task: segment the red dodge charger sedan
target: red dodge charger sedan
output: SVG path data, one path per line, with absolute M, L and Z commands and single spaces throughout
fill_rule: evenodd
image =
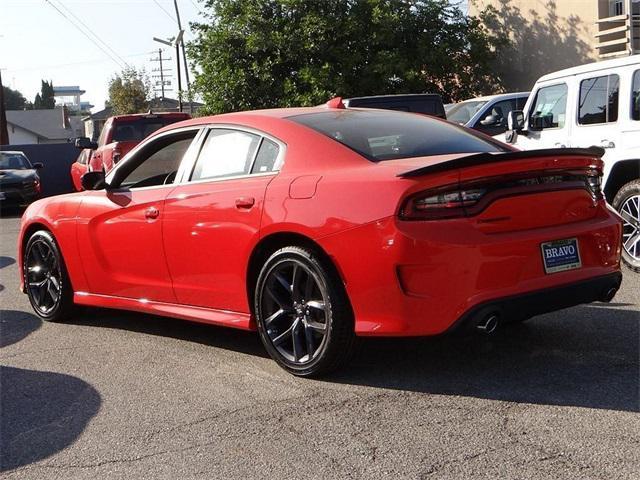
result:
M 199 118 L 167 126 L 138 145 L 109 173 L 91 172 L 83 177 L 84 192 L 43 199 L 31 205 L 23 216 L 19 241 L 22 286 L 37 314 L 45 320 L 62 321 L 79 305 L 132 310 L 257 331 L 268 353 L 287 371 L 300 376 L 320 375 L 346 362 L 357 336 L 424 336 L 460 329 L 478 329 L 490 333 L 500 324 L 583 303 L 612 300 L 620 284 L 621 222 L 604 201 L 600 187 L 603 163 L 600 149 L 569 149 L 520 152 L 467 129 L 430 117 L 396 111 L 345 109 L 338 100 L 321 107 L 254 111 Z

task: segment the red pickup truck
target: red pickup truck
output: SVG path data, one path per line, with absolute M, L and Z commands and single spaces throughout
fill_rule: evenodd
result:
M 106 122 L 102 130 L 97 143 L 83 137 L 76 139 L 75 145 L 82 150 L 78 158 L 71 167 L 71 177 L 76 190 L 81 191 L 81 177 L 88 171 L 103 170 L 107 172 L 128 152 L 150 134 L 167 125 L 191 118 L 190 114 L 177 112 L 168 113 L 154 113 L 123 115 L 110 117 Z

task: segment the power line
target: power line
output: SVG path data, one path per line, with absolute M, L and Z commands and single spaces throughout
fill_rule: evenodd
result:
M 177 23 L 177 21 L 175 17 L 158 2 L 158 0 L 153 0 L 156 5 L 169 17 L 172 21 Z
M 119 68 L 125 67 L 109 52 L 105 49 L 99 44 L 75 23 L 63 12 L 54 4 L 49 0 L 43 0 L 50 5 L 62 16 L 70 23 L 79 31 L 89 40 L 109 57 L 113 62 L 117 64 Z
M 84 61 L 50 65 L 44 65 L 14 69 L 11 68 L 3 69 L 12 72 L 19 72 L 36 70 L 51 69 L 73 66 L 101 63 L 112 61 L 111 57 L 106 59 L 88 60 Z M 125 55 L 122 57 L 127 58 L 145 56 L 149 55 L 155 52 L 155 51 L 149 51 L 132 54 Z
M 129 66 L 127 62 L 112 48 L 105 42 L 89 27 L 68 8 L 64 4 L 61 0 L 57 0 L 58 4 L 60 5 L 72 16 L 97 40 L 102 44 L 109 50 L 120 60 L 124 63 L 125 66 Z

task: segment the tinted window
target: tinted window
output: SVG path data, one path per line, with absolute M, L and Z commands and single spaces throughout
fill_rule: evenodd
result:
M 276 165 L 276 160 L 277 160 L 280 148 L 276 143 L 268 139 L 264 138 L 259 149 L 252 168 L 251 173 L 261 173 L 270 172 L 278 169 L 280 165 Z
M 496 127 L 507 127 L 507 116 L 510 111 L 514 110 L 515 102 L 514 100 L 506 100 L 504 101 L 496 102 L 486 113 L 483 117 L 478 120 L 476 127 L 483 127 L 481 122 L 487 118 L 487 116 L 494 116 L 497 122 L 490 125 Z
M 134 141 L 139 142 L 151 134 L 163 127 L 184 119 L 180 118 L 170 118 L 142 118 L 126 121 L 119 121 L 115 122 L 113 127 L 114 131 L 112 137 L 112 141 Z
M 261 137 L 246 132 L 222 129 L 215 129 L 210 131 L 204 144 L 190 180 L 196 180 L 240 175 L 248 173 L 257 150 Z
M 152 142 L 143 150 L 137 154 L 133 161 L 124 164 L 122 172 L 125 176 L 120 185 L 132 188 L 168 184 L 173 183 L 176 174 L 183 157 L 195 136 L 195 130 L 161 138 Z M 125 169 L 130 164 L 134 169 L 125 174 Z M 117 170 L 116 175 L 121 174 Z
M 564 128 L 566 118 L 567 84 L 562 84 L 542 88 L 538 90 L 534 104 L 529 120 L 530 127 L 535 128 Z
M 578 123 L 583 125 L 598 124 L 617 121 L 618 113 L 619 87 L 619 79 L 618 75 L 610 75 L 584 80 L 580 84 L 580 95 L 578 119 Z
M 522 97 L 516 99 L 516 110 L 523 110 L 527 101 L 528 97 Z
M 631 116 L 633 120 L 640 120 L 640 70 L 636 70 L 633 76 L 632 95 Z
M 289 119 L 309 127 L 354 150 L 370 160 L 375 161 L 454 153 L 489 152 L 502 151 L 498 144 L 481 138 L 449 123 L 425 116 L 388 111 L 347 110 L 349 109 L 300 115 L 289 117 Z
M 463 125 L 467 123 L 487 102 L 485 101 L 478 101 L 470 100 L 455 104 L 447 113 L 447 120 Z
M 16 170 L 31 169 L 32 167 L 24 155 L 20 153 L 10 153 L 0 152 L 0 170 Z

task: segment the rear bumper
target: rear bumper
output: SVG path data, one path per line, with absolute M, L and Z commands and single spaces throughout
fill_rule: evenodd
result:
M 603 299 L 602 289 L 610 285 L 618 287 L 620 275 L 621 225 L 617 217 L 601 205 L 596 216 L 588 220 L 549 227 L 502 233 L 484 233 L 467 219 L 440 221 L 428 224 L 416 222 L 403 223 L 391 217 L 316 240 L 333 260 L 342 277 L 355 314 L 355 333 L 360 336 L 425 336 L 442 334 L 482 307 L 489 305 L 498 305 L 506 317 L 524 310 L 530 316 Z M 582 263 L 580 268 L 552 274 L 545 274 L 540 244 L 544 242 L 575 237 L 578 241 Z
M 490 316 L 494 315 L 499 319 L 510 321 L 520 320 L 574 306 L 599 301 L 607 302 L 611 300 L 621 285 L 622 277 L 621 272 L 616 272 L 611 274 L 569 284 L 494 300 L 480 304 L 467 311 L 448 331 L 453 332 L 474 330 L 478 324 Z

